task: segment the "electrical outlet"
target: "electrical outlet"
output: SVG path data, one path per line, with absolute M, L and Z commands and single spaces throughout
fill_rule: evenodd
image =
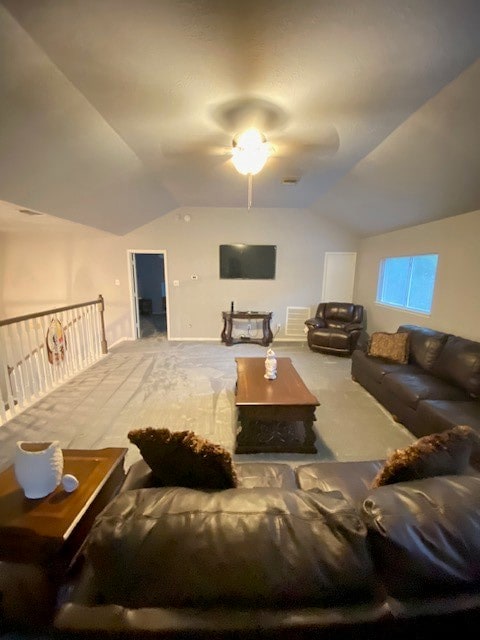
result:
M 248 331 L 252 330 L 251 329 L 251 325 L 249 322 L 247 326 Z
M 278 332 L 281 328 L 281 324 L 279 323 L 277 323 L 276 328 Z

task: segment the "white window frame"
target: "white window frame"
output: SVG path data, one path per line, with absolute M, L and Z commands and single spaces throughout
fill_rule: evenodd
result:
M 405 256 L 389 256 L 381 259 L 379 268 L 377 286 L 376 299 L 376 303 L 380 305 L 405 311 L 410 313 L 419 314 L 425 316 L 430 316 L 434 298 L 438 267 L 438 263 L 439 255 L 435 253 L 426 253 L 422 254 Z M 437 262 L 435 274 L 435 279 L 433 284 L 432 301 L 429 311 L 425 311 L 408 306 L 410 296 L 412 281 L 412 271 L 415 258 L 418 258 L 433 255 L 437 257 Z M 390 302 L 385 302 L 382 298 L 384 286 L 383 278 L 386 261 L 400 258 L 409 258 L 408 275 L 408 287 L 405 293 L 405 304 L 397 304 Z

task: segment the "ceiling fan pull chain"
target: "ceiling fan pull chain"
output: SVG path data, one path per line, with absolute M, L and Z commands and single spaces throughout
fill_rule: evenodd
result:
M 250 172 L 248 175 L 248 192 L 247 207 L 250 211 L 252 204 L 253 182 L 253 176 Z

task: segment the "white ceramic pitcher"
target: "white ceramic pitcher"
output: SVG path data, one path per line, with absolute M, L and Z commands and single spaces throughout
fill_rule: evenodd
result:
M 62 450 L 58 441 L 42 443 L 37 443 L 17 441 L 14 468 L 16 479 L 24 491 L 25 497 L 37 499 L 44 497 L 53 492 L 62 480 L 64 462 Z

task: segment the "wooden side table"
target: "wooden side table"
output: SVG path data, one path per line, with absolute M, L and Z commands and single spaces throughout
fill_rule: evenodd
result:
M 67 493 L 60 484 L 50 495 L 40 499 L 27 499 L 15 477 L 13 465 L 0 474 L 0 617 L 6 620 L 15 620 L 29 611 L 34 623 L 46 621 L 53 612 L 58 589 L 73 564 L 96 517 L 118 491 L 125 477 L 124 461 L 128 448 L 107 448 L 98 450 L 86 450 L 64 449 L 64 473 L 74 474 L 79 479 L 79 486 L 73 493 Z M 28 588 L 29 577 L 37 586 L 35 590 Z M 19 593 L 22 601 L 18 601 Z

